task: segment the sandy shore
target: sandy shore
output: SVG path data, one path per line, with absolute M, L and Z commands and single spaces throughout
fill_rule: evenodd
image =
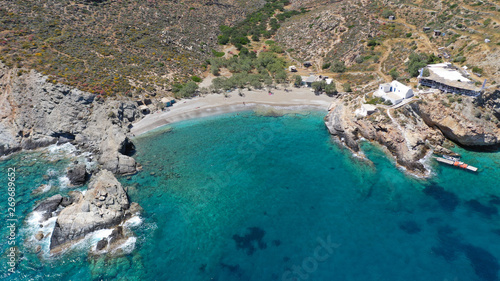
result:
M 300 107 L 323 110 L 327 110 L 331 103 L 332 98 L 325 95 L 315 95 L 310 88 L 293 88 L 286 92 L 282 89 L 272 89 L 272 95 L 269 95 L 267 90 L 255 91 L 242 90 L 244 96 L 240 96 L 237 91 L 230 92 L 228 98 L 221 94 L 210 94 L 202 97 L 198 97 L 179 101 L 175 104 L 164 111 L 156 112 L 149 115 L 134 124 L 131 129 L 131 133 L 136 136 L 164 125 L 188 119 L 216 115 L 225 113 L 252 110 L 259 106 L 269 106 L 292 109 Z

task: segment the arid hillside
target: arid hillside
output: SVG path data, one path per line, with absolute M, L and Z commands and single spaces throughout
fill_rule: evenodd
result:
M 498 1 L 461 0 L 453 2 L 422 0 L 415 1 L 373 0 L 218 0 L 193 1 L 141 0 L 62 1 L 50 0 L 45 1 L 5 1 L 0 3 L 0 59 L 8 67 L 19 68 L 18 75 L 23 75 L 23 69 L 34 69 L 50 77 L 51 82 L 61 82 L 95 94 L 132 96 L 158 93 L 162 96 L 192 80 L 197 83 L 212 71 L 243 75 L 262 74 L 254 84 L 273 83 L 267 76 L 272 76 L 275 82 L 293 82 L 290 73 L 282 74 L 286 66 L 297 65 L 301 76 L 313 72 L 334 78 L 339 90 L 369 90 L 381 82 L 396 79 L 415 85 L 415 70 L 408 67 L 413 61 L 410 55 L 419 54 L 424 64 L 445 61 L 468 67 L 479 85 L 487 77 L 490 90 L 500 84 L 500 5 Z M 234 60 L 233 65 L 239 65 L 238 57 L 240 51 L 258 54 L 263 51 L 269 51 L 269 47 L 286 61 L 268 73 L 259 69 L 258 65 L 226 69 L 230 62 L 212 60 L 221 57 Z M 306 68 L 301 65 L 309 60 L 313 66 Z
M 50 0 L 46 1 L 0 1 L 0 59 L 9 67 L 34 69 L 51 77 L 51 81 L 65 83 L 93 93 L 108 95 L 158 91 L 169 89 L 173 81 L 186 81 L 191 75 L 203 72 L 202 65 L 207 57 L 212 56 L 212 50 L 217 48 L 217 39 L 220 25 L 229 25 L 244 18 L 247 13 L 261 6 L 266 1 L 228 0 L 197 1 L 191 0 L 172 1 L 162 0 L 113 0 L 91 1 Z
M 421 53 L 435 56 L 445 61 L 449 61 L 461 66 L 466 66 L 474 73 L 473 78 L 479 81 L 488 78 L 488 86 L 495 86 L 500 80 L 500 5 L 498 1 L 427 1 L 357 0 L 335 1 L 324 0 L 308 1 L 294 0 L 291 6 L 304 6 L 311 10 L 307 14 L 296 16 L 284 23 L 278 31 L 275 39 L 297 64 L 309 61 L 314 65 L 307 71 L 321 73 L 356 86 L 375 85 L 381 81 L 387 81 L 397 78 L 410 82 L 411 75 L 406 68 L 410 53 Z

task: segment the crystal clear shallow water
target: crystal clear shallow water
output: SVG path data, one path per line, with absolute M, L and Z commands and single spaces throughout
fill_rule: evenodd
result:
M 477 175 L 444 166 L 436 166 L 436 176 L 430 182 L 414 180 L 404 176 L 377 148 L 370 145 L 362 146 L 374 165 L 354 159 L 331 142 L 322 120 L 324 113 L 295 114 L 277 118 L 241 113 L 181 122 L 136 140 L 137 150 L 136 158 L 143 165 L 144 171 L 121 182 L 129 188 L 130 197 L 144 208 L 141 225 L 135 229 L 137 238 L 136 248 L 131 254 L 112 260 L 90 258 L 83 250 L 75 250 L 60 258 L 40 261 L 37 256 L 22 248 L 25 259 L 21 262 L 19 280 L 40 279 L 87 280 L 91 279 L 156 280 L 295 280 L 391 280 L 497 280 L 498 262 L 500 258 L 498 209 L 500 153 L 464 152 L 464 160 L 482 169 Z M 44 170 L 27 167 L 22 188 L 40 180 Z M 24 217 L 32 207 L 30 191 L 22 193 Z M 2 169 L 9 165 L 21 165 L 19 159 L 12 159 L 10 163 L 2 162 Z M 329 244 L 326 250 L 317 246 Z

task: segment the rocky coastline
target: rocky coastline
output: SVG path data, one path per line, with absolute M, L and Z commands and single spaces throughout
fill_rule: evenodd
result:
M 70 197 L 55 195 L 41 202 L 33 211 L 42 213 L 41 223 L 57 215 L 57 221 L 52 233 L 35 233 L 35 239 L 39 240 L 50 235 L 50 253 L 60 252 L 89 233 L 100 229 L 117 227 L 125 220 L 141 209 L 138 205 L 130 202 L 125 191 L 114 175 L 135 174 L 141 167 L 131 156 L 135 148 L 130 138 L 130 128 L 132 123 L 142 117 L 135 102 L 128 100 L 111 100 L 61 84 L 49 83 L 48 78 L 34 71 L 8 68 L 0 64 L 0 157 L 24 150 L 30 150 L 55 144 L 71 143 L 82 152 L 90 152 L 97 160 L 98 168 L 89 172 L 84 163 L 75 163 L 68 169 L 67 174 L 71 186 L 82 186 L 90 179 L 88 191 L 84 195 L 73 190 Z M 123 235 L 114 235 L 124 238 L 123 231 L 117 231 Z
M 133 144 L 130 140 L 129 125 L 142 116 L 133 101 L 105 100 L 95 95 L 61 84 L 54 84 L 47 81 L 47 77 L 33 71 L 28 72 L 17 69 L 10 69 L 0 64 L 0 157 L 22 150 L 29 150 L 47 146 L 56 143 L 60 144 L 70 142 L 84 151 L 89 151 L 96 155 L 103 169 L 107 169 L 116 174 L 126 174 L 135 173 L 139 166 L 130 155 L 134 148 Z
M 366 99 L 361 95 L 339 95 L 331 105 L 328 114 L 325 118 L 325 124 L 331 134 L 343 144 L 354 152 L 360 152 L 359 141 L 363 139 L 379 144 L 387 149 L 388 154 L 392 155 L 398 164 L 412 174 L 421 177 L 427 177 L 431 174 L 425 163 L 425 158 L 433 153 L 442 155 L 459 156 L 447 148 L 446 144 L 450 141 L 465 147 L 473 147 L 485 149 L 496 148 L 500 145 L 500 91 L 493 92 L 484 94 L 482 98 L 476 98 L 440 93 L 431 93 L 418 96 L 414 101 L 397 108 L 377 104 L 376 112 L 367 116 L 360 116 L 357 112 Z

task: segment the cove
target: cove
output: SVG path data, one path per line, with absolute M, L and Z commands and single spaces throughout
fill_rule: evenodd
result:
M 434 166 L 435 174 L 430 180 L 420 180 L 406 176 L 378 147 L 365 142 L 362 147 L 371 162 L 358 159 L 332 141 L 323 123 L 325 112 L 306 111 L 277 117 L 260 115 L 253 112 L 243 112 L 183 121 L 166 126 L 135 139 L 137 160 L 144 168 L 136 175 L 120 178 L 132 201 L 137 202 L 144 208 L 140 224 L 134 229 L 137 239 L 133 252 L 118 258 L 94 258 L 77 249 L 61 257 L 47 259 L 33 254 L 25 244 L 19 250 L 25 255 L 18 268 L 21 273 L 15 280 L 229 280 L 498 280 L 500 248 L 497 242 L 500 237 L 499 213 L 500 195 L 496 184 L 499 179 L 500 153 L 459 152 L 482 171 L 472 175 L 446 166 Z M 34 197 L 30 192 L 41 180 L 40 165 L 55 165 L 54 169 L 62 169 L 64 162 L 32 162 L 15 157 L 0 165 L 33 165 L 23 168 L 22 193 L 25 206 L 22 212 L 25 222 Z

